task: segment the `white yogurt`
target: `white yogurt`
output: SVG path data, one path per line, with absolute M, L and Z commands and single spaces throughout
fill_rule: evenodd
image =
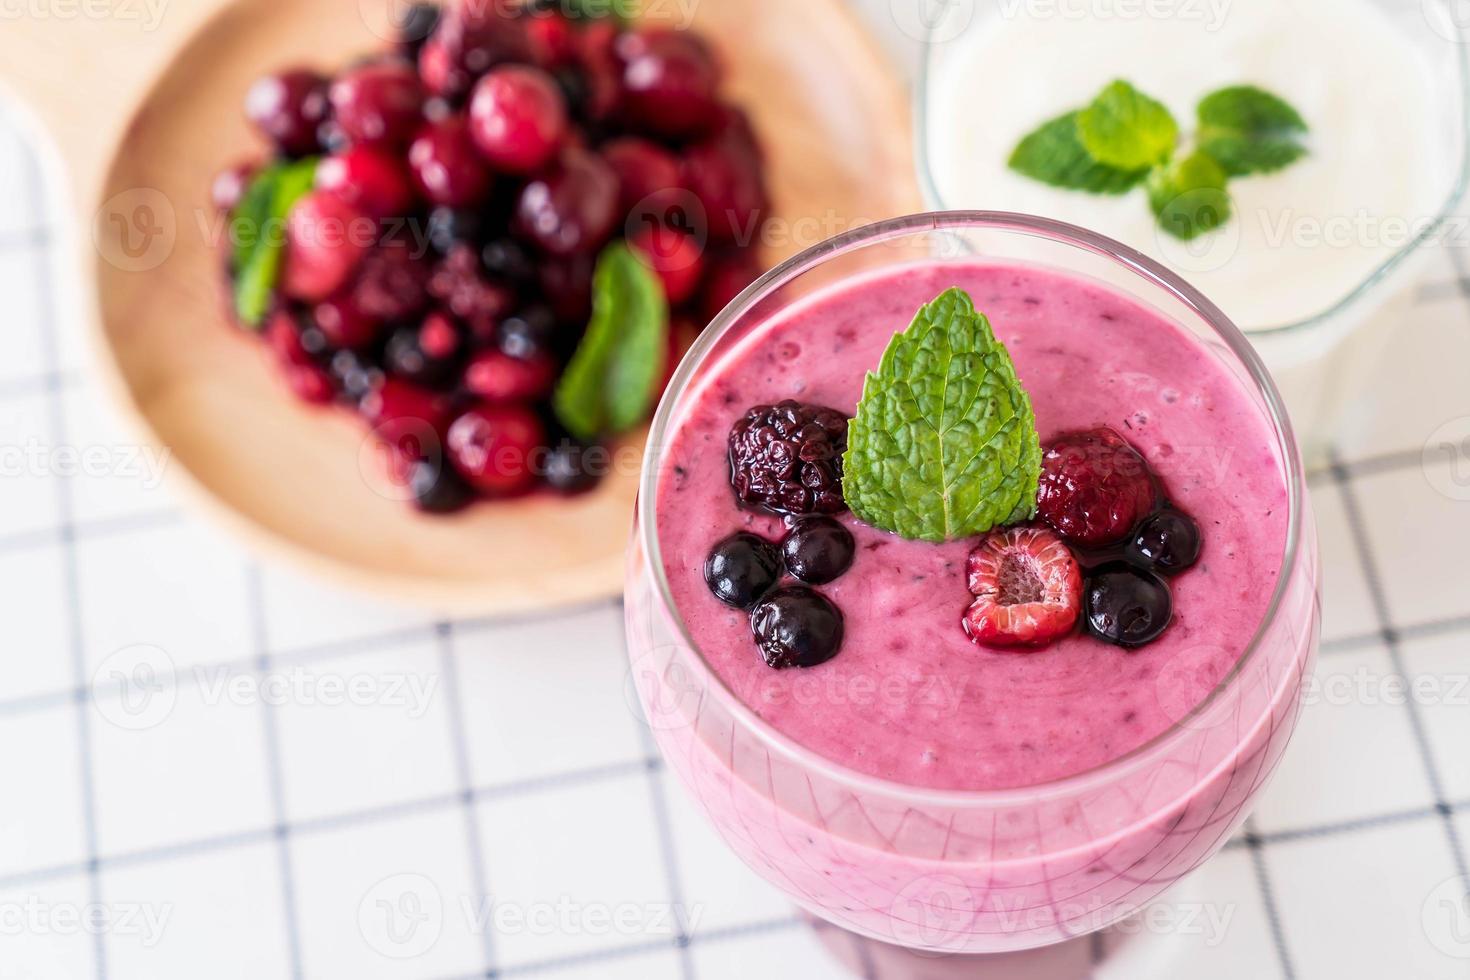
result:
M 1020 211 L 1069 221 L 1114 237 L 1176 268 L 1247 330 L 1274 327 L 1316 316 L 1351 292 L 1433 220 L 1447 193 L 1454 162 L 1435 137 L 1436 112 L 1447 96 L 1437 92 L 1430 70 L 1405 31 L 1368 0 L 1226 0 L 1220 3 L 1156 3 L 1142 8 L 1171 16 L 1067 16 L 1068 5 L 1015 0 L 982 0 L 968 28 L 932 53 L 926 140 L 931 174 L 946 207 Z M 1117 198 L 1056 189 L 1010 171 L 1006 162 L 1020 138 L 1048 119 L 1085 105 L 1115 78 L 1123 78 L 1168 106 L 1187 133 L 1194 128 L 1196 106 L 1203 96 L 1223 86 L 1251 83 L 1281 96 L 1298 109 L 1310 127 L 1310 155 L 1281 172 L 1231 181 L 1236 218 L 1220 230 L 1187 246 L 1159 231 L 1142 188 Z

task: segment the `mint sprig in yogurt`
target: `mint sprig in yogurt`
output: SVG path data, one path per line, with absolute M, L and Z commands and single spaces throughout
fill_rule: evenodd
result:
M 1276 172 L 1304 157 L 1308 127 L 1301 114 L 1282 98 L 1252 85 L 1231 86 L 1209 94 L 1198 105 L 1196 130 L 1187 140 L 1167 107 L 1123 80 L 1114 81 L 1089 105 L 1046 122 L 1022 139 L 1009 158 L 1010 169 L 1051 186 L 1097 194 L 1120 195 L 1144 185 L 1160 228 L 1178 238 L 1188 241 L 1224 225 L 1233 215 L 1227 186 L 1230 179 Z

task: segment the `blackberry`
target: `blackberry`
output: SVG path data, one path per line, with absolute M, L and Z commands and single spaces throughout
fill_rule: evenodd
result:
M 847 509 L 842 491 L 842 457 L 847 447 L 848 418 L 836 410 L 787 400 L 773 406 L 756 406 L 735 424 L 729 438 L 730 479 L 737 498 L 742 504 L 780 514 L 839 514 Z

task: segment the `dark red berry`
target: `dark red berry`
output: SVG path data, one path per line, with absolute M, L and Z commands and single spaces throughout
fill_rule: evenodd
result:
M 698 199 L 704 210 L 710 238 L 721 241 L 736 241 L 745 247 L 754 243 L 767 202 L 761 163 L 757 157 L 739 141 L 719 137 L 694 146 L 686 150 L 683 162 L 683 178 L 685 185 Z
M 554 79 L 539 69 L 527 66 L 503 66 L 488 73 L 476 85 L 470 106 L 470 132 L 481 154 L 499 171 L 516 174 L 530 174 L 540 170 L 556 156 L 567 133 L 568 119 L 566 103 Z
M 704 565 L 704 578 L 713 595 L 722 602 L 737 609 L 748 610 L 769 593 L 779 582 L 783 573 L 781 552 L 775 544 L 749 532 L 741 532 L 724 539 L 713 548 Z
M 534 62 L 543 69 L 551 70 L 574 63 L 578 56 L 578 41 L 575 28 L 570 20 L 555 11 L 535 11 L 526 19 L 525 28 Z
M 741 249 L 718 254 L 710 262 L 701 300 L 701 311 L 706 321 L 712 321 L 716 317 L 762 274 L 752 251 Z
M 372 218 L 406 217 L 414 204 L 415 194 L 407 173 L 397 157 L 378 148 L 364 145 L 350 147 L 342 152 L 323 158 L 316 171 L 316 187 L 332 193 Z
M 291 391 L 301 400 L 309 404 L 327 404 L 334 400 L 336 394 L 330 375 L 316 363 L 308 365 L 292 365 L 285 368 L 286 382 Z
M 628 214 L 659 193 L 681 188 L 681 176 L 679 162 L 669 151 L 651 141 L 635 137 L 624 137 L 609 141 L 600 148 L 600 154 L 618 176 L 620 187 L 620 209 Z
M 269 317 L 262 332 L 263 337 L 268 347 L 276 356 L 282 365 L 310 365 L 313 359 L 305 349 L 301 339 L 301 328 L 294 315 L 284 310 L 279 310 Z
M 492 496 L 510 496 L 530 489 L 536 481 L 534 458 L 544 439 L 544 428 L 539 418 L 529 409 L 514 405 L 480 405 L 462 414 L 450 427 L 448 439 L 449 455 L 459 473 L 483 493 Z
M 592 310 L 592 282 L 595 269 L 595 257 L 588 253 L 561 258 L 542 258 L 538 264 L 537 277 L 541 293 L 546 299 L 557 319 L 568 324 L 585 324 Z
M 363 314 L 383 322 L 413 319 L 425 310 L 429 302 L 428 287 L 432 267 L 417 253 L 417 246 L 408 241 L 394 239 L 369 252 L 363 260 L 351 288 L 354 303 Z
M 461 244 L 453 247 L 450 252 L 436 267 L 429 284 L 430 294 L 470 327 L 478 337 L 493 332 L 498 324 L 513 308 L 516 298 L 514 291 L 505 285 L 491 281 L 484 275 L 478 249 L 471 245 Z
M 415 506 L 422 512 L 432 514 L 446 514 L 458 512 L 475 501 L 475 492 L 447 461 L 441 458 L 414 462 L 409 471 L 408 484 Z
M 581 29 L 578 46 L 578 63 L 581 68 L 585 100 L 579 107 L 583 116 L 592 123 L 606 123 L 619 113 L 624 94 L 622 88 L 623 64 L 614 47 L 622 34 L 617 24 L 607 18 L 586 23 Z
M 467 122 L 460 116 L 451 116 L 424 128 L 410 146 L 408 159 L 417 186 L 427 199 L 434 204 L 454 208 L 467 208 L 477 204 L 489 194 L 493 183 L 493 176 L 474 146 Z
M 716 96 L 720 74 L 709 49 L 691 33 L 666 30 L 627 33 L 619 42 L 619 53 L 626 60 L 622 78 L 624 113 L 632 123 L 643 131 L 671 138 L 681 138 L 707 131 L 717 108 Z
M 296 69 L 263 77 L 252 86 L 246 96 L 246 114 L 250 121 L 287 156 L 306 156 L 319 150 L 318 131 L 329 110 L 327 79 L 310 70 Z
M 1163 634 L 1172 620 L 1172 597 L 1168 586 L 1162 579 L 1150 573 L 1119 563 L 1102 567 L 1089 575 L 1085 588 L 1085 612 L 1088 629 L 1096 637 L 1106 642 L 1127 648 L 1137 648 L 1151 643 Z
M 1153 569 L 1164 575 L 1176 575 L 1193 566 L 1198 560 L 1202 547 L 1202 538 L 1199 526 L 1190 516 L 1176 509 L 1167 508 L 1146 519 L 1134 537 L 1129 549 L 1129 559 L 1141 567 Z
M 324 300 L 347 283 L 376 238 L 376 222 L 335 195 L 324 191 L 313 191 L 296 203 L 287 218 L 286 229 L 287 245 L 282 277 L 282 291 L 293 298 L 309 302 Z
M 1082 610 L 1082 579 L 1079 565 L 1065 543 L 1048 529 L 1024 527 L 994 532 L 970 554 L 967 569 L 968 587 L 976 598 L 962 621 L 967 634 L 977 645 L 1002 648 L 1045 646 L 1072 631 Z
M 854 537 L 846 527 L 831 518 L 818 516 L 803 518 L 793 524 L 781 544 L 786 569 L 797 579 L 811 585 L 822 585 L 837 580 L 849 570 L 854 560 L 856 548 Z
M 737 499 L 743 504 L 781 514 L 835 514 L 847 510 L 842 493 L 842 457 L 847 447 L 848 419 L 844 414 L 828 408 L 786 401 L 774 406 L 759 406 L 751 409 L 733 426 L 729 440 L 731 480 Z
M 700 283 L 704 268 L 703 249 L 697 238 L 690 234 L 660 225 L 642 230 L 629 240 L 629 245 L 643 256 L 662 282 L 669 303 L 675 305 L 682 304 L 694 294 Z
M 1039 515 L 1068 540 L 1084 547 L 1100 548 L 1127 540 L 1144 518 L 1155 508 L 1158 495 L 1156 482 L 1144 458 L 1121 435 L 1111 428 L 1102 427 L 1088 431 L 1066 434 L 1051 442 L 1044 451 L 1038 498 Z
M 494 348 L 476 353 L 465 369 L 463 383 L 466 390 L 487 402 L 529 402 L 541 399 L 549 394 L 557 378 L 557 364 L 547 353 L 537 352 L 526 358 L 516 357 Z
M 329 346 L 336 349 L 351 349 L 358 350 L 371 346 L 376 340 L 380 331 L 380 321 L 366 314 L 357 306 L 350 292 L 340 292 L 317 304 L 313 311 L 313 320 L 326 339 Z
M 223 214 L 231 214 L 239 204 L 259 168 L 255 163 L 241 163 L 225 169 L 216 176 L 211 186 L 211 199 L 215 208 Z
M 331 85 L 330 97 L 336 123 L 351 142 L 405 146 L 421 124 L 425 90 L 411 66 L 395 61 L 379 61 L 363 65 L 346 73 Z
M 401 458 L 434 460 L 441 455 L 451 418 L 449 402 L 443 396 L 401 379 L 388 377 L 368 392 L 360 401 L 359 410 L 378 438 L 396 451 Z
M 581 150 L 568 150 L 549 173 L 528 183 L 521 192 L 517 209 L 517 228 L 544 251 L 556 257 L 595 252 L 611 237 L 618 219 L 619 186 L 617 176 L 599 157 Z
M 829 600 L 818 592 L 802 587 L 792 587 L 778 591 L 758 603 L 750 613 L 751 628 L 767 666 L 778 670 L 815 667 L 832 660 L 840 650 L 844 635 L 844 621 L 841 611 Z
M 497 65 L 508 62 L 526 62 L 532 59 L 532 50 L 527 37 L 525 21 L 517 18 L 512 4 L 481 1 L 458 3 L 446 9 L 437 30 L 420 52 L 419 71 L 428 89 L 436 95 L 456 99 L 467 95 L 477 79 Z

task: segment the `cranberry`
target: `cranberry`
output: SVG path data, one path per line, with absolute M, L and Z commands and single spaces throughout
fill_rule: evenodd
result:
M 720 74 L 708 49 L 689 33 L 662 30 L 624 35 L 618 50 L 625 57 L 623 108 L 628 118 L 643 131 L 670 138 L 684 138 L 707 131 L 717 108 L 716 93 L 720 79 Z
M 363 397 L 358 409 L 378 437 L 406 458 L 431 459 L 438 457 L 452 417 L 447 400 L 438 394 L 400 379 L 388 377 Z
M 462 244 L 453 247 L 449 254 L 437 265 L 429 285 L 430 294 L 469 326 L 477 336 L 493 331 L 500 320 L 510 312 L 515 302 L 515 293 L 507 286 L 488 280 L 483 273 L 478 249 L 470 245 Z
M 578 41 L 575 28 L 570 20 L 556 11 L 531 12 L 525 23 L 525 30 L 534 61 L 538 66 L 548 70 L 562 67 L 574 62 L 578 55 Z
M 481 405 L 467 411 L 454 421 L 448 433 L 448 449 L 450 458 L 461 475 L 482 492 L 491 496 L 508 496 L 529 490 L 536 480 L 534 456 L 544 441 L 544 427 L 535 413 L 525 407 L 514 405 Z
M 313 191 L 296 203 L 287 218 L 286 229 L 287 247 L 282 278 L 282 291 L 293 298 L 309 302 L 324 301 L 348 281 L 370 247 L 376 231 L 376 223 L 335 195 L 324 191 Z
M 531 60 L 532 49 L 527 36 L 525 22 L 516 18 L 507 3 L 483 2 L 458 3 L 446 10 L 434 35 L 420 52 L 419 69 L 426 85 L 433 94 L 456 99 L 469 93 L 476 80 L 496 65 L 507 62 L 526 62 Z
M 552 172 L 527 184 L 520 195 L 517 211 L 517 228 L 547 253 L 557 256 L 567 256 L 597 251 L 611 236 L 618 218 L 619 183 L 616 174 L 597 156 L 578 150 L 569 150 Z
M 476 354 L 465 369 L 463 384 L 469 392 L 488 402 L 529 402 L 542 399 L 550 393 L 557 376 L 557 363 L 546 353 L 537 351 L 525 358 L 513 356 L 500 350 L 490 349 Z
M 419 189 L 433 204 L 455 208 L 467 208 L 477 204 L 489 194 L 494 179 L 476 149 L 467 123 L 462 117 L 453 116 L 423 129 L 409 148 L 409 162 Z
M 629 240 L 630 246 L 643 256 L 659 277 L 670 304 L 677 305 L 690 298 L 698 288 L 703 270 L 702 247 L 697 239 L 689 234 L 659 225 L 644 230 Z
M 1041 647 L 1071 632 L 1082 612 L 1082 576 L 1077 562 L 1064 542 L 1049 529 L 1020 527 L 992 533 L 969 557 L 967 571 L 969 590 L 976 598 L 963 619 L 964 630 L 976 644 L 994 647 Z
M 554 80 L 540 69 L 522 66 L 507 66 L 493 70 L 478 82 L 470 106 L 471 133 L 480 152 L 497 169 L 508 173 L 529 174 L 538 171 L 553 159 L 567 134 L 568 122 L 566 103 Z
M 604 159 L 618 176 L 620 188 L 620 207 L 624 213 L 631 213 L 650 198 L 660 193 L 679 188 L 681 179 L 678 159 L 657 144 L 637 137 L 622 137 L 604 144 L 600 150 Z
M 303 68 L 263 77 L 252 86 L 246 96 L 246 114 L 250 121 L 287 156 L 303 156 L 315 153 L 319 149 L 318 130 L 328 113 L 327 80 L 317 73 Z
M 313 320 L 332 348 L 341 349 L 362 349 L 368 347 L 377 339 L 379 331 L 379 321 L 363 312 L 356 304 L 350 292 L 338 294 L 319 303 L 313 310 Z
M 424 93 L 421 83 L 410 66 L 392 61 L 382 61 L 361 66 L 346 73 L 331 86 L 330 96 L 336 122 L 352 142 L 403 145 L 412 138 L 421 121 Z
M 428 305 L 431 268 L 427 262 L 417 255 L 417 246 L 402 240 L 393 239 L 370 251 L 363 261 L 352 287 L 353 301 L 363 313 L 380 321 L 408 320 L 421 313 Z
M 211 200 L 216 209 L 223 214 L 229 214 L 237 208 L 255 175 L 258 167 L 252 163 L 241 163 L 225 169 L 216 176 L 211 187 Z
M 760 212 L 768 205 L 759 159 L 738 141 L 727 138 L 705 141 L 687 150 L 683 162 L 684 183 L 700 202 L 705 212 L 710 238 L 717 240 L 736 240 L 748 246 L 759 229 Z
M 1154 507 L 1158 496 L 1157 484 L 1143 457 L 1114 429 L 1104 427 L 1063 435 L 1047 446 L 1043 457 L 1037 506 L 1041 517 L 1067 539 L 1085 547 L 1099 548 L 1118 543 L 1129 537 Z
M 413 206 L 415 195 L 406 172 L 397 157 L 366 145 L 354 146 L 321 160 L 316 173 L 316 187 L 336 194 L 339 198 L 373 218 L 405 217 Z
M 761 275 L 761 269 L 749 250 L 733 250 L 714 257 L 709 263 L 709 270 L 704 287 L 701 310 L 707 321 L 711 321 L 731 303 Z
M 583 27 L 579 41 L 579 64 L 583 72 L 583 87 L 585 91 L 585 100 L 580 106 L 582 114 L 591 121 L 600 123 L 610 120 L 620 109 L 623 98 L 622 84 L 623 68 L 622 62 L 615 49 L 622 32 L 616 23 L 604 19 L 590 22 Z

